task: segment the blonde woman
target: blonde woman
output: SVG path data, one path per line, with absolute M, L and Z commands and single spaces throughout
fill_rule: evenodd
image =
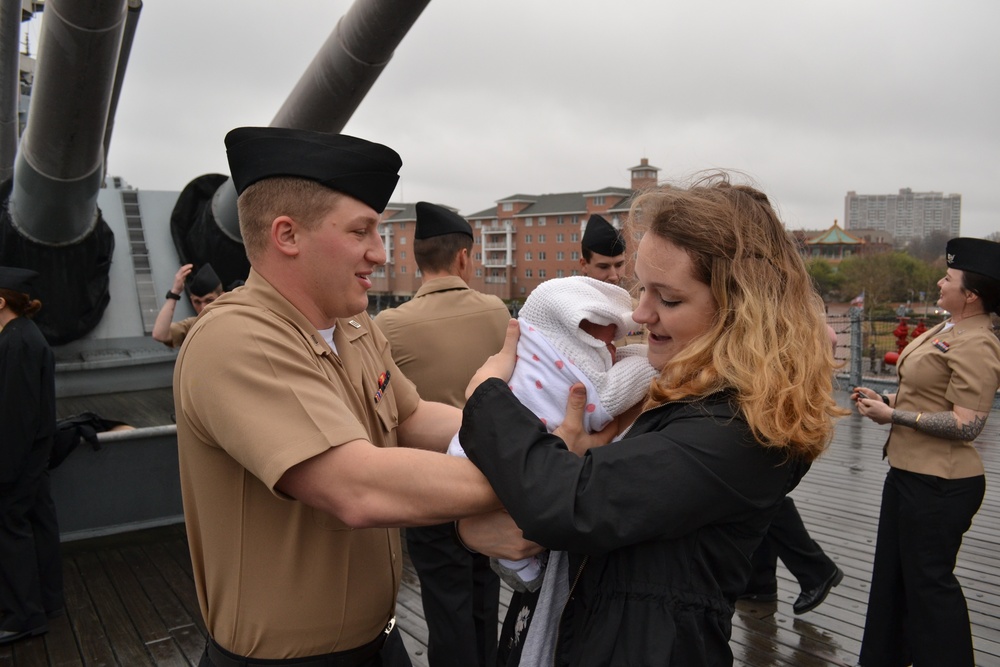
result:
M 506 383 L 514 357 L 510 343 L 478 372 L 465 410 L 461 436 L 470 458 L 484 472 L 524 536 L 547 548 L 571 551 L 570 594 L 559 621 L 554 655 L 535 656 L 519 664 L 593 665 L 642 664 L 697 666 L 731 664 L 730 635 L 734 604 L 750 576 L 750 556 L 761 540 L 779 503 L 831 440 L 834 418 L 843 413 L 832 398 L 831 378 L 834 365 L 819 303 L 802 261 L 765 195 L 752 187 L 731 184 L 726 174 L 715 174 L 687 188 L 662 187 L 639 196 L 633 205 L 629 226 L 641 235 L 634 270 L 642 292 L 633 318 L 648 329 L 649 360 L 658 371 L 641 414 L 614 447 L 598 447 L 609 438 L 585 436 L 578 426 L 579 400 L 560 429 L 550 435 L 514 397 Z M 471 547 L 499 551 L 495 522 L 474 521 L 460 525 L 460 535 Z

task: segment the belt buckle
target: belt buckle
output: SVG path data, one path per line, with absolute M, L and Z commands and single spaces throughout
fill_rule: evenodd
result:
M 396 616 L 391 617 L 383 631 L 382 635 L 387 637 L 391 632 L 395 626 L 396 622 Z

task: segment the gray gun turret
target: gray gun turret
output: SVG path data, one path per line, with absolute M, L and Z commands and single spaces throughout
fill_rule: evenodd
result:
M 38 293 L 45 306 L 36 321 L 51 343 L 57 344 L 77 339 L 97 325 L 108 302 L 108 274 L 115 238 L 102 217 L 96 201 L 104 177 L 105 139 L 127 13 L 126 0 L 79 3 L 72 0 L 49 0 L 39 39 L 37 63 L 27 123 L 19 145 L 11 179 L 4 183 L 0 247 L 0 263 L 39 270 Z

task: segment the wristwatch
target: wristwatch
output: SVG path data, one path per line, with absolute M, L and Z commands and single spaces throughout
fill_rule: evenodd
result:
M 179 300 L 181 299 L 181 295 L 168 290 L 168 291 L 165 296 L 166 299 Z

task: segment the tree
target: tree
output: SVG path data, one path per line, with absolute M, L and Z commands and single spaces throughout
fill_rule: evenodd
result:
M 931 263 L 944 256 L 946 244 L 951 237 L 949 232 L 942 230 L 936 230 L 921 238 L 914 238 L 906 247 L 906 252 L 916 258 Z
M 839 295 L 843 278 L 833 267 L 827 260 L 817 258 L 807 261 L 807 270 L 815 285 L 818 293 L 825 299 Z
M 845 293 L 855 295 L 864 292 L 866 310 L 871 312 L 888 307 L 891 302 L 906 302 L 919 300 L 919 292 L 925 292 L 925 300 L 932 300 L 934 287 L 943 272 L 937 265 L 941 260 L 930 263 L 915 258 L 903 251 L 884 254 L 852 257 L 844 260 L 839 267 L 839 271 Z
M 996 231 L 987 235 L 984 239 L 996 242 L 1000 242 L 1000 231 Z

